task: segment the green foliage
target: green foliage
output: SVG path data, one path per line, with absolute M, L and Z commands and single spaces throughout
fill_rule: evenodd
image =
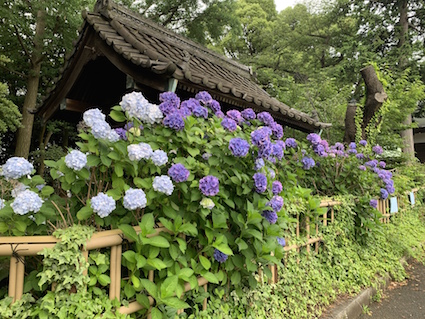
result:
M 243 294 L 231 293 L 227 300 L 223 303 L 223 290 L 218 288 L 210 298 L 206 312 L 197 310 L 188 318 L 285 318 L 292 319 L 315 318 L 320 317 L 322 311 L 340 295 L 352 294 L 357 293 L 365 287 L 378 285 L 377 278 L 389 273 L 394 280 L 399 281 L 405 279 L 405 272 L 400 258 L 412 256 L 423 261 L 425 254 L 422 244 L 425 239 L 425 222 L 421 213 L 423 206 L 410 210 L 404 211 L 402 215 L 392 217 L 392 224 L 385 224 L 380 232 L 376 232 L 368 241 L 368 246 L 360 246 L 354 239 L 354 230 L 351 216 L 354 214 L 352 200 L 340 198 L 345 203 L 337 209 L 335 222 L 324 229 L 324 243 L 318 255 L 298 254 L 290 251 L 285 259 L 285 266 L 279 269 L 279 282 L 275 285 L 262 285 L 256 289 L 244 290 Z
M 0 146 L 1 144 L 1 135 L 7 132 L 11 131 L 15 131 L 20 125 L 21 115 L 17 106 L 13 102 L 8 99 L 9 91 L 8 87 L 5 83 L 0 83 Z
M 126 316 L 119 314 L 116 310 L 120 303 L 116 300 L 111 302 L 105 292 L 98 288 L 86 290 L 91 277 L 83 274 L 87 267 L 87 263 L 82 253 L 81 249 L 93 233 L 95 229 L 85 226 L 76 225 L 67 229 L 59 229 L 53 234 L 62 240 L 50 249 L 45 248 L 40 254 L 44 256 L 43 263 L 43 270 L 36 276 L 40 278 L 37 284 L 45 289 L 50 286 L 54 287 L 54 291 L 49 290 L 42 297 L 37 300 L 30 294 L 24 294 L 22 299 L 12 304 L 12 298 L 8 297 L 0 300 L 0 316 L 5 319 L 38 318 L 42 319 L 53 318 L 61 319 L 94 318 L 126 318 Z M 98 264 L 102 264 L 102 258 L 97 254 L 91 258 Z

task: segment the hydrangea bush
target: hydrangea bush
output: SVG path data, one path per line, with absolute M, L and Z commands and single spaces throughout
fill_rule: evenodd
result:
M 2 195 L 0 206 L 0 233 L 13 235 L 47 233 L 50 225 L 62 226 L 71 223 L 85 223 L 101 228 L 119 228 L 137 244 L 123 253 L 123 264 L 128 270 L 128 279 L 124 280 L 123 291 L 126 298 L 134 298 L 148 309 L 149 301 L 145 291 L 154 298 L 157 304 L 153 311 L 165 312 L 171 309 L 185 308 L 190 305 L 174 296 L 181 296 L 186 282 L 193 287 L 197 286 L 197 277 L 202 276 L 212 283 L 225 285 L 229 283 L 239 291 L 243 285 L 256 286 L 255 272 L 261 266 L 281 263 L 286 231 L 292 221 L 284 201 L 303 197 L 308 203 L 305 214 L 321 215 L 320 199 L 311 197 L 311 186 L 321 196 L 345 186 L 349 190 L 357 183 L 363 185 L 376 175 L 388 193 L 393 192 L 390 173 L 372 157 L 366 146 L 351 145 L 348 153 L 340 142 L 331 147 L 315 133 L 307 137 L 309 144 L 297 142 L 294 138 L 284 139 L 282 127 L 266 112 L 256 114 L 252 109 L 223 111 L 209 93 L 201 92 L 187 101 L 182 101 L 172 92 L 161 93 L 159 106 L 149 103 L 141 93 L 134 92 L 124 96 L 119 106 L 113 107 L 109 117 L 121 127 L 113 129 L 99 109 L 85 111 L 83 118 L 88 130 L 80 133 L 81 142 L 76 143 L 77 148 L 57 162 L 47 161 L 56 191 L 39 176 L 28 176 L 34 169 L 25 159 L 12 158 L 2 167 L 2 175 L 7 179 L 17 179 L 24 187 L 16 187 L 15 198 Z M 362 223 L 367 227 L 373 216 L 371 201 L 380 191 L 370 187 L 362 194 L 367 200 L 367 212 Z M 157 227 L 164 227 L 168 230 L 155 237 L 150 237 Z M 146 278 L 152 269 L 158 273 L 153 284 Z M 137 235 L 131 225 L 140 225 L 141 233 Z M 367 167 L 365 172 L 358 168 L 362 165 Z M 264 267 L 265 275 L 269 274 L 268 268 Z M 363 158 L 356 157 L 361 150 Z M 352 185 L 345 181 L 353 178 Z

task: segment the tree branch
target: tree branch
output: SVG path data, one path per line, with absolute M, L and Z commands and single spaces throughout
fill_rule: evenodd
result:
M 9 72 L 20 76 L 24 78 L 25 78 L 29 77 L 25 74 L 11 69 L 10 69 L 5 66 L 0 64 L 0 67 Z
M 20 35 L 20 33 L 16 25 L 13 25 L 14 29 L 15 29 L 16 35 L 21 46 L 28 58 L 29 58 L 31 62 L 32 64 L 31 57 L 31 56 L 29 52 L 25 46 L 22 39 Z

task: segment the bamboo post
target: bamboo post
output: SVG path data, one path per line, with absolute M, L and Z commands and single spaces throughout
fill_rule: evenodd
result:
M 319 233 L 318 225 L 319 221 L 318 222 L 318 217 L 316 217 L 316 225 L 315 229 L 316 227 L 315 231 L 316 230 L 315 234 L 317 234 L 314 236 L 318 237 Z M 318 253 L 319 251 L 319 242 L 316 242 L 315 245 L 315 252 Z
M 205 311 L 207 308 L 207 298 L 205 298 L 203 302 L 203 310 Z M 208 286 L 208 284 L 206 284 L 202 287 L 204 287 L 204 291 L 207 292 Z
M 306 217 L 306 224 L 307 240 L 307 253 L 310 253 L 310 244 L 308 242 L 310 238 L 310 218 L 308 217 Z
M 110 263 L 110 277 L 111 281 L 109 289 L 109 296 L 110 300 L 112 300 L 116 298 L 116 288 L 117 280 L 116 282 L 117 272 L 117 267 L 118 269 L 117 260 L 118 246 L 112 246 L 111 248 Z
M 332 205 L 331 210 L 331 223 L 335 222 L 334 221 L 334 208 Z
M 329 209 L 329 206 L 326 211 L 323 215 L 323 226 L 325 226 L 326 228 L 327 224 L 327 213 Z
M 120 300 L 121 284 L 121 273 L 122 253 L 122 245 L 118 245 L 117 247 L 116 264 L 117 264 L 115 280 L 116 280 L 115 289 L 115 297 L 119 300 Z
M 276 271 L 276 266 L 275 264 L 271 264 L 270 266 L 269 264 L 269 268 L 271 272 L 271 279 L 269 280 L 269 284 L 271 283 L 275 284 L 277 282 L 276 277 L 277 272 Z M 271 252 L 271 256 L 274 256 L 274 254 L 275 253 Z
M 152 270 L 150 270 L 148 274 L 148 277 L 149 281 L 154 282 L 154 271 Z M 152 319 L 151 311 L 152 307 L 151 307 L 148 312 L 147 319 Z
M 15 297 L 16 300 L 22 299 L 21 298 L 23 294 L 24 284 L 25 268 L 25 264 L 24 257 L 19 257 L 21 258 L 17 260 L 18 264 L 17 262 L 16 282 Z
M 8 295 L 13 298 L 13 302 L 17 301 L 16 300 L 16 289 L 17 265 L 18 261 L 17 258 L 16 258 L 12 256 L 10 260 L 9 279 L 9 284 Z
M 297 213 L 297 219 L 296 230 L 296 234 L 297 240 L 299 239 L 300 235 L 300 222 L 299 213 Z M 297 249 L 297 253 L 299 256 L 300 250 L 300 249 L 297 245 L 296 251 Z M 297 258 L 297 264 L 301 263 L 300 262 L 300 260 L 298 256 Z

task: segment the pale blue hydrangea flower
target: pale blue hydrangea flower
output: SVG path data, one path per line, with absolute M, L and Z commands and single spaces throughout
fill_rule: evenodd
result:
M 5 200 L 1 199 L 0 200 L 0 210 L 4 208 L 5 206 Z
M 168 157 L 166 152 L 161 150 L 157 150 L 155 151 L 154 151 L 151 157 L 151 159 L 156 166 L 161 166 L 167 163 L 168 161 Z
M 87 162 L 87 155 L 78 150 L 72 150 L 70 153 L 65 156 L 65 163 L 67 167 L 72 169 L 76 171 L 79 171 L 86 166 Z
M 116 208 L 116 204 L 113 198 L 110 196 L 103 193 L 99 193 L 99 194 L 91 199 L 91 207 L 95 213 L 97 213 L 99 217 L 103 218 L 109 216 L 110 213 Z
M 2 166 L 2 170 L 1 175 L 2 175 L 7 179 L 17 179 L 23 176 L 31 174 L 32 170 L 34 169 L 33 165 L 24 158 L 20 157 L 13 157 L 8 159 L 4 165 Z
M 116 131 L 111 129 L 108 134 L 106 138 L 108 141 L 114 143 L 120 140 L 120 136 Z
M 159 106 L 154 104 L 150 104 L 148 110 L 148 112 L 145 117 L 141 119 L 143 122 L 151 124 L 158 123 L 160 123 L 162 119 L 164 116 L 160 109 L 159 110 Z
M 203 198 L 200 203 L 200 204 L 202 207 L 210 210 L 215 207 L 215 203 L 209 198 Z
M 17 183 L 14 187 L 12 191 L 11 190 L 11 195 L 14 199 L 15 198 L 22 192 L 29 188 L 29 186 L 25 185 L 22 183 Z
M 159 192 L 164 193 L 169 196 L 170 195 L 171 195 L 174 189 L 174 186 L 169 176 L 163 175 L 161 176 L 157 176 L 154 178 L 153 185 L 152 185 L 154 190 Z
M 139 208 L 141 209 L 142 208 L 146 207 L 147 203 L 146 195 L 142 189 L 135 189 L 129 188 L 125 193 L 123 204 L 124 207 L 129 210 L 135 210 Z
M 25 191 L 19 193 L 11 205 L 11 207 L 15 213 L 20 215 L 24 215 L 30 212 L 34 212 L 35 213 L 39 211 L 43 203 L 43 201 L 39 196 L 39 195 L 34 192 L 29 190 L 25 190 Z
M 93 136 L 97 139 L 107 139 L 111 131 L 111 128 L 109 124 L 105 121 L 104 121 L 96 120 L 91 127 Z
M 128 155 L 129 159 L 133 161 L 139 161 L 142 159 L 150 159 L 153 153 L 152 149 L 150 145 L 146 143 L 140 143 L 138 144 L 132 144 L 127 146 Z
M 96 108 L 97 109 L 92 109 L 85 111 L 83 115 L 83 119 L 86 125 L 90 127 L 91 127 L 95 124 L 94 123 L 99 121 L 104 122 L 106 117 L 105 116 L 100 110 Z
M 138 118 L 139 113 L 140 114 L 145 113 L 145 110 L 149 104 L 149 103 L 142 94 L 143 93 L 137 92 L 132 92 L 123 96 L 122 101 L 118 104 L 120 104 L 123 111 L 127 113 L 129 117 L 134 117 Z

